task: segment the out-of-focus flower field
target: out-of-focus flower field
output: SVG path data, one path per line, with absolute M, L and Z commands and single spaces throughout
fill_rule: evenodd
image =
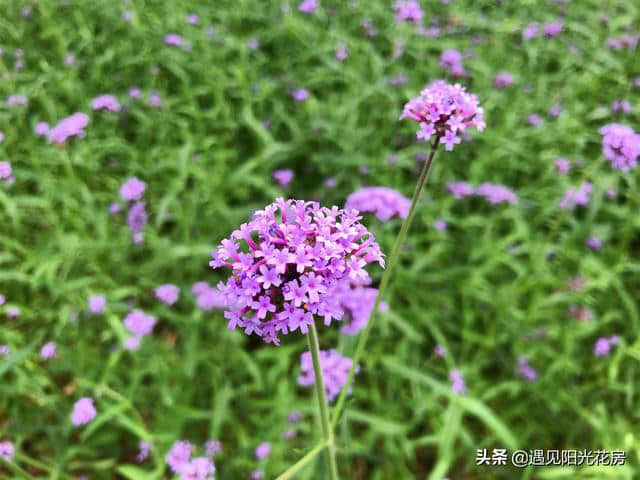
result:
M 435 135 L 441 144 L 364 352 L 335 433 L 339 475 L 344 479 L 635 479 L 640 475 L 640 167 L 640 4 L 633 0 L 343 0 L 219 0 L 212 2 L 141 0 L 0 0 L 0 479 L 275 479 L 318 443 L 321 436 L 313 389 L 314 373 L 305 335 L 312 313 L 316 315 L 327 394 L 331 409 L 345 381 L 383 275 L 376 243 L 388 259 Z M 478 465 L 478 449 L 625 451 L 624 466 Z M 361 211 L 363 233 L 347 242 L 330 220 L 339 213 L 308 206 L 325 248 L 308 240 L 311 227 L 302 207 L 280 201 L 281 213 L 297 212 L 299 227 L 270 225 L 268 205 L 282 197 Z M 430 105 L 421 91 L 426 88 L 472 106 L 474 128 L 443 126 L 449 104 Z M 329 479 L 321 454 L 296 473 L 298 479 Z M 232 293 L 248 302 L 241 315 L 233 311 Z M 239 238 L 247 243 L 250 254 L 234 252 Z M 463 85 L 470 96 L 439 82 Z M 298 247 L 280 251 L 292 237 Z

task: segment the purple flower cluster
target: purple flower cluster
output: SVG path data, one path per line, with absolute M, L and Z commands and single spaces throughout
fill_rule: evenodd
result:
M 140 441 L 139 444 L 139 451 L 137 455 L 136 456 L 136 462 L 141 463 L 148 458 L 150 453 L 152 449 L 152 445 L 149 442 L 145 441 Z
M 619 344 L 620 338 L 615 335 L 610 337 L 602 337 L 598 339 L 594 345 L 593 352 L 595 356 L 605 356 L 609 355 L 612 346 Z
M 272 447 L 270 443 L 268 442 L 263 442 L 256 447 L 254 451 L 255 458 L 258 460 L 263 460 L 267 458 L 271 452 Z
M 341 326 L 340 331 L 347 335 L 354 336 L 364 328 L 368 322 L 377 296 L 378 290 L 374 288 L 366 287 L 362 285 L 352 285 L 348 280 L 342 288 L 335 290 L 339 298 L 340 306 L 348 317 L 348 320 Z
M 287 188 L 295 177 L 293 170 L 289 169 L 281 169 L 273 172 L 272 177 L 283 187 Z
M 177 302 L 180 294 L 180 289 L 176 285 L 170 284 L 165 284 L 158 287 L 154 289 L 154 294 L 156 298 L 167 305 L 172 305 Z
M 48 123 L 46 122 L 39 122 L 34 126 L 34 131 L 35 135 L 39 137 L 46 136 L 48 135 L 51 129 Z
M 3 458 L 5 461 L 10 462 L 12 461 L 15 454 L 15 449 L 13 443 L 9 441 L 0 442 L 0 458 Z
M 559 208 L 565 210 L 567 209 L 572 210 L 577 206 L 583 206 L 587 205 L 593 188 L 591 183 L 587 182 L 583 182 L 578 189 L 568 188 L 559 203 Z
M 576 304 L 569 306 L 569 314 L 573 317 L 583 322 L 590 322 L 593 318 L 593 312 L 588 308 L 583 306 L 575 305 Z
M 475 126 L 479 132 L 485 128 L 483 116 L 483 110 L 479 105 L 476 95 L 467 93 L 464 87 L 458 84 L 453 85 L 441 80 L 438 80 L 429 85 L 421 92 L 420 96 L 411 100 L 405 104 L 401 118 L 409 118 L 419 123 L 420 128 L 417 134 L 418 139 L 427 141 L 434 135 L 444 141 L 446 150 L 452 150 L 454 145 L 460 143 L 460 136 L 468 127 Z
M 165 35 L 164 39 L 164 43 L 167 45 L 174 46 L 180 46 L 183 44 L 183 40 L 181 36 L 177 34 L 172 33 L 170 34 Z
M 514 80 L 512 74 L 507 72 L 501 72 L 496 74 L 493 80 L 494 86 L 499 89 L 503 89 L 512 85 Z
M 13 175 L 12 174 L 12 167 L 10 163 L 6 161 L 0 161 L 0 180 L 6 181 L 8 183 L 12 183 L 14 179 Z
M 466 394 L 466 387 L 462 372 L 457 369 L 452 369 L 449 373 L 449 378 L 452 383 L 451 388 L 453 392 L 459 395 L 463 395 Z
M 187 441 L 181 440 L 176 442 L 175 441 L 165 458 L 166 463 L 174 473 L 179 473 L 180 467 L 184 464 L 189 462 L 194 449 L 194 445 Z
M 345 203 L 345 209 L 349 210 L 354 209 L 363 212 L 374 212 L 379 220 L 386 221 L 395 216 L 402 218 L 406 218 L 410 208 L 410 200 L 400 193 L 390 188 L 381 186 L 379 187 L 365 187 L 358 190 L 349 195 Z
M 503 203 L 513 204 L 517 203 L 517 195 L 512 190 L 505 186 L 501 185 L 493 184 L 486 182 L 475 188 L 466 182 L 451 182 L 447 184 L 447 189 L 455 199 L 461 199 L 465 197 L 474 195 L 484 197 L 490 204 L 495 205 Z
M 196 303 L 198 307 L 205 311 L 209 311 L 215 308 L 224 308 L 227 304 L 225 296 L 219 289 L 211 287 L 208 282 L 198 282 L 193 285 L 191 291 L 196 297 Z
M 225 267 L 232 269 L 233 275 L 217 287 L 226 295 L 228 328 L 243 327 L 247 335 L 254 333 L 270 343 L 279 344 L 279 335 L 300 329 L 305 334 L 315 315 L 323 318 L 326 326 L 334 319 L 339 320 L 343 313 L 332 293 L 341 279 L 348 278 L 353 281 L 366 281 L 369 277 L 364 266 L 375 261 L 384 266 L 383 256 L 374 238 L 361 223 L 357 212 L 323 207 L 317 203 L 278 198 L 276 202 L 255 213 L 251 221 L 242 225 L 212 253 L 213 260 L 208 264 L 214 269 Z M 240 248 L 243 240 L 246 248 Z
M 129 208 L 127 215 L 127 223 L 131 232 L 133 243 L 138 244 L 142 242 L 143 238 L 142 232 L 147 223 L 146 203 L 141 199 L 146 189 L 146 183 L 140 180 L 136 177 L 132 177 L 123 183 L 119 192 L 122 199 L 128 202 L 133 202 Z
M 52 128 L 48 132 L 48 141 L 59 144 L 64 144 L 68 138 L 73 137 L 83 138 L 85 135 L 85 129 L 89 122 L 89 117 L 85 113 L 77 112 L 61 120 Z
M 566 159 L 562 157 L 558 157 L 554 162 L 555 168 L 558 173 L 564 174 L 569 172 L 571 168 L 571 163 Z
M 613 112 L 617 112 L 621 111 L 626 114 L 627 114 L 631 113 L 633 109 L 631 104 L 629 101 L 625 100 L 614 100 L 611 107 L 612 111 Z
M 11 107 L 19 105 L 22 106 L 26 106 L 28 103 L 28 99 L 26 96 L 22 95 L 10 95 L 7 99 L 7 104 L 10 108 Z
M 624 125 L 614 123 L 603 126 L 598 132 L 603 136 L 602 141 L 603 152 L 606 159 L 610 161 L 613 168 L 617 168 L 623 171 L 626 171 L 636 166 L 637 162 L 637 158 L 640 154 L 640 134 L 636 133 L 632 128 Z
M 318 0 L 304 0 L 299 4 L 298 9 L 299 11 L 305 13 L 312 13 L 318 8 L 319 4 Z
M 132 350 L 139 348 L 140 342 L 143 337 L 151 334 L 156 323 L 156 319 L 154 316 L 148 315 L 140 310 L 136 309 L 127 314 L 123 321 L 126 328 L 132 335 L 130 338 L 125 341 L 125 348 Z
M 335 349 L 325 351 L 322 349 L 319 353 L 320 364 L 328 402 L 332 402 L 342 389 L 347 380 L 348 374 L 353 364 L 352 360 L 339 354 Z M 315 383 L 315 378 L 311 353 L 307 351 L 302 353 L 300 358 L 301 368 L 301 374 L 298 378 L 298 383 L 302 386 L 311 386 Z M 351 385 L 348 392 L 351 393 Z
M 74 426 L 80 426 L 88 423 L 95 418 L 96 414 L 96 410 L 92 398 L 88 397 L 83 397 L 78 400 L 74 405 L 71 415 L 71 420 Z
M 422 21 L 424 14 L 418 0 L 398 0 L 393 4 L 393 9 L 395 13 L 395 19 L 397 23 L 406 22 L 418 24 Z
M 603 245 L 603 240 L 601 237 L 597 236 L 590 236 L 586 243 L 588 248 L 594 251 L 600 251 Z
M 612 37 L 607 40 L 607 46 L 614 50 L 621 50 L 626 49 L 631 50 L 635 49 L 638 44 L 640 40 L 640 34 L 625 34 L 618 37 Z
M 106 110 L 112 112 L 116 112 L 120 111 L 121 106 L 117 99 L 114 95 L 108 94 L 103 94 L 93 99 L 91 103 L 92 110 Z
M 216 470 L 213 462 L 210 458 L 204 457 L 196 457 L 188 461 L 183 463 L 179 466 L 178 471 L 181 480 L 214 480 L 214 475 Z
M 524 379 L 528 381 L 532 381 L 536 379 L 538 375 L 536 370 L 529 364 L 527 358 L 523 356 L 519 356 L 517 362 L 517 366 L 518 374 Z
M 106 297 L 103 295 L 93 295 L 88 298 L 88 308 L 90 313 L 96 315 L 102 314 L 104 310 L 106 303 Z
M 214 456 L 218 454 L 222 451 L 222 444 L 219 440 L 211 439 L 206 442 L 204 446 L 204 450 L 207 456 Z
M 141 199 L 146 189 L 146 183 L 142 181 L 136 177 L 132 177 L 124 182 L 121 186 L 119 192 L 122 199 L 126 201 L 136 201 Z
M 348 49 L 346 44 L 344 43 L 340 43 L 335 53 L 335 59 L 341 62 L 345 61 L 348 57 Z
M 455 77 L 462 77 L 466 76 L 466 72 L 463 65 L 463 57 L 460 51 L 453 49 L 442 51 L 439 66 L 447 70 L 449 74 Z
M 44 344 L 40 351 L 40 357 L 43 359 L 48 359 L 55 358 L 57 354 L 56 348 L 57 346 L 55 342 L 51 341 Z

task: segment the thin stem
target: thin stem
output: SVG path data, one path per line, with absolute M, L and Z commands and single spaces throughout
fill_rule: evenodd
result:
M 290 479 L 312 460 L 326 447 L 326 443 L 322 442 L 312 449 L 293 465 L 275 479 L 278 480 L 288 480 Z
M 330 480 L 338 480 L 338 476 L 337 465 L 335 455 L 335 447 L 333 435 L 333 430 L 331 427 L 329 416 L 329 410 L 320 362 L 318 338 L 314 320 L 311 324 L 307 337 L 313 364 L 315 381 L 315 387 L 323 435 L 326 445 L 326 458 L 328 467 L 328 471 Z
M 391 252 L 388 258 L 387 267 L 383 274 L 376 299 L 367 324 L 357 343 L 352 365 L 333 412 L 332 423 L 332 430 L 335 429 L 345 402 L 346 396 L 355 374 L 355 371 L 364 352 L 364 348 L 366 344 L 376 316 L 379 304 L 386 292 L 393 269 L 396 263 L 410 226 L 419 200 L 430 171 L 436 151 L 438 147 L 440 138 L 438 136 L 431 148 L 431 152 L 424 166 L 415 189 L 408 214 L 402 225 Z

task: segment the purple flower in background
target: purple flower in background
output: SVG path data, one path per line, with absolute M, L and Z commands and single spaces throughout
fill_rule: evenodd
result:
M 621 111 L 626 114 L 628 114 L 632 112 L 632 107 L 630 103 L 626 100 L 613 100 L 611 108 L 613 112 L 616 112 Z
M 10 163 L 5 161 L 0 161 L 0 180 L 4 180 L 7 181 L 11 179 L 12 177 L 12 167 Z
M 639 76 L 635 78 L 633 83 L 636 87 L 640 87 L 640 76 Z
M 249 480 L 262 480 L 264 477 L 264 471 L 260 469 L 256 469 L 252 471 L 249 478 L 251 479 Z
M 390 188 L 381 186 L 379 187 L 365 187 L 358 190 L 349 195 L 345 203 L 345 210 L 357 209 L 360 212 L 374 212 L 379 220 L 386 221 L 395 216 L 405 219 L 408 214 L 410 206 L 410 200 L 400 193 Z
M 248 43 L 248 45 L 249 49 L 253 51 L 257 50 L 260 46 L 260 44 L 257 38 L 251 38 Z
M 128 93 L 129 97 L 136 99 L 138 99 L 142 97 L 142 92 L 139 88 L 135 87 L 133 87 L 129 89 Z
M 40 357 L 43 359 L 48 359 L 55 358 L 57 354 L 56 347 L 57 347 L 56 342 L 51 341 L 44 344 L 40 351 Z
M 96 414 L 96 410 L 92 398 L 88 397 L 83 397 L 78 400 L 74 405 L 71 415 L 71 420 L 74 426 L 79 426 L 84 425 L 88 423 L 95 418 Z
M 433 351 L 436 356 L 441 358 L 445 356 L 446 354 L 446 350 L 443 346 L 438 344 L 438 345 L 435 346 Z
M 452 76 L 459 77 L 467 75 L 462 62 L 462 54 L 457 50 L 451 50 L 446 50 L 442 52 L 439 65 L 443 68 L 447 70 Z M 432 84 L 432 86 L 440 82 L 446 83 L 442 81 L 437 81 Z
M 120 111 L 120 105 L 117 99 L 114 95 L 108 94 L 103 94 L 93 99 L 91 103 L 92 110 L 106 110 L 112 112 L 116 112 Z
M 538 375 L 536 370 L 529 364 L 527 359 L 523 356 L 519 356 L 517 362 L 517 369 L 518 373 L 521 377 L 527 381 L 534 381 Z
M 340 43 L 337 49 L 335 54 L 335 58 L 339 61 L 345 61 L 348 57 L 348 52 L 347 45 L 344 43 Z
M 212 480 L 214 479 L 213 475 L 216 471 L 214 463 L 211 459 L 204 457 L 196 457 L 189 461 L 181 464 L 178 469 L 181 480 Z
M 28 104 L 28 100 L 26 96 L 22 95 L 10 95 L 7 99 L 7 104 L 10 108 L 11 107 L 19 105 L 21 106 L 25 106 Z
M 122 208 L 122 206 L 120 203 L 114 202 L 109 205 L 108 210 L 110 214 L 114 215 L 120 212 Z
M 140 310 L 136 309 L 127 314 L 124 320 L 124 325 L 134 336 L 143 337 L 151 333 L 156 322 L 156 318 L 154 316 L 148 315 Z
M 586 243 L 588 247 L 589 248 L 594 251 L 600 251 L 603 245 L 603 241 L 601 237 L 597 236 L 590 236 Z
M 640 134 L 636 133 L 632 128 L 624 125 L 614 123 L 603 126 L 598 132 L 603 136 L 602 143 L 603 151 L 605 158 L 611 162 L 612 167 L 625 171 L 636 166 L 637 162 L 637 158 L 640 154 Z
M 456 369 L 452 369 L 449 374 L 449 378 L 452 383 L 451 388 L 453 392 L 459 395 L 463 395 L 466 394 L 466 386 L 464 380 L 463 375 L 461 371 Z
M 64 59 L 64 64 L 67 66 L 73 66 L 75 63 L 75 58 L 74 54 L 70 53 L 66 53 Z
M 131 205 L 127 214 L 127 223 L 132 235 L 132 240 L 134 244 L 140 244 L 143 240 L 143 236 L 142 232 L 147 223 L 148 216 L 146 210 L 146 203 L 143 201 L 139 201 Z
M 199 23 L 199 19 L 198 15 L 192 14 L 191 14 L 186 17 L 186 22 L 191 25 L 195 25 Z
M 3 458 L 5 461 L 10 462 L 12 461 L 15 454 L 15 449 L 13 443 L 9 441 L 0 442 L 0 458 Z
M 10 348 L 9 346 L 5 344 L 6 345 L 0 345 L 0 356 L 8 356 L 10 353 Z
M 222 451 L 222 445 L 220 441 L 218 440 L 210 439 L 212 440 L 209 440 L 205 443 L 204 448 L 206 455 L 210 456 L 214 456 L 218 454 Z
M 434 228 L 438 231 L 442 232 L 447 230 L 447 223 L 446 221 L 442 219 L 439 219 L 434 222 Z
M 640 35 L 625 34 L 618 37 L 609 38 L 606 45 L 614 50 L 618 50 L 627 49 L 631 50 L 635 49 L 640 39 Z
M 573 317 L 583 322 L 590 322 L 593 318 L 593 312 L 589 308 L 581 306 L 575 305 L 571 305 L 569 309 L 569 314 Z
M 126 350 L 133 351 L 138 350 L 140 347 L 141 341 L 141 337 L 137 336 L 132 336 L 128 338 L 123 342 L 123 345 Z
M 318 8 L 319 4 L 318 0 L 304 0 L 299 4 L 298 9 L 299 11 L 305 13 L 312 13 Z
M 595 343 L 593 348 L 593 352 L 595 356 L 606 356 L 610 353 L 612 346 L 619 344 L 619 337 L 614 335 L 610 337 L 600 337 Z
M 137 455 L 136 454 L 136 459 L 137 463 L 141 463 L 148 458 L 150 453 L 152 449 L 152 445 L 149 442 L 145 441 L 140 441 L 138 445 L 139 447 L 139 451 Z
M 0 133 L 0 142 L 1 144 L 4 140 L 5 136 L 3 132 L 1 130 Z
M 196 296 L 196 303 L 199 308 L 205 311 L 209 311 L 215 308 L 225 308 L 227 305 L 226 296 L 217 288 L 211 288 L 207 282 L 200 282 L 192 287 L 192 291 Z M 195 287 L 203 283 L 203 287 L 196 292 Z
M 302 102 L 306 101 L 309 97 L 309 93 L 306 89 L 302 88 L 298 88 L 291 91 L 291 95 L 294 100 L 298 102 Z
M 542 119 L 540 115 L 536 114 L 532 114 L 528 116 L 527 120 L 530 125 L 534 127 L 538 127 L 542 122 Z
M 454 144 L 459 142 L 459 135 L 463 134 L 467 128 L 474 126 L 478 131 L 482 131 L 485 127 L 483 116 L 483 110 L 479 105 L 476 95 L 467 93 L 464 88 L 458 84 L 452 85 L 441 80 L 437 80 L 425 88 L 418 97 L 411 100 L 405 104 L 400 119 L 409 118 L 419 123 L 420 128 L 417 133 L 417 138 L 426 142 L 434 135 L 438 138 L 445 138 L 445 150 L 452 150 Z
M 563 31 L 564 27 L 563 23 L 559 22 L 551 22 L 543 24 L 543 30 L 545 37 L 551 38 L 559 35 Z
M 46 122 L 38 122 L 35 127 L 34 130 L 35 135 L 39 137 L 43 136 L 47 136 L 50 130 L 50 125 Z
M 357 335 L 361 330 L 365 328 L 369 320 L 377 296 L 378 290 L 374 288 L 369 288 L 362 285 L 353 285 L 348 281 L 340 281 L 334 290 L 338 304 L 337 308 L 341 309 L 348 318 L 346 322 L 341 325 L 340 332 L 351 336 Z M 377 309 L 382 312 L 382 302 Z
M 164 43 L 167 45 L 174 46 L 180 46 L 183 44 L 183 40 L 181 36 L 177 34 L 173 33 L 165 35 L 164 39 Z
M 408 79 L 407 75 L 403 74 L 399 74 L 389 78 L 388 83 L 391 87 L 392 86 L 404 85 L 408 83 Z
M 4 295 L 0 294 L 0 306 L 4 305 L 5 301 L 6 301 L 6 299 Z
M 475 189 L 475 195 L 484 197 L 490 204 L 495 205 L 502 203 L 506 203 L 513 204 L 517 203 L 517 196 L 512 190 L 502 185 L 496 185 L 489 183 L 484 183 Z
M 347 380 L 348 374 L 353 364 L 352 360 L 339 354 L 334 348 L 330 350 L 322 350 L 319 352 L 320 356 L 320 364 L 328 402 L 332 402 L 342 389 Z M 301 374 L 298 378 L 298 383 L 302 386 L 310 386 L 315 384 L 315 378 L 312 360 L 310 352 L 307 351 L 302 353 L 300 358 L 301 368 Z M 351 393 L 351 385 L 348 392 Z M 360 370 L 358 366 L 356 373 Z
M 473 195 L 475 193 L 475 189 L 467 182 L 448 182 L 447 185 L 447 189 L 455 199 L 461 199 L 467 196 Z
M 168 305 L 173 305 L 178 300 L 180 292 L 179 288 L 175 285 L 171 284 L 165 284 L 158 287 L 153 291 L 157 299 Z
M 502 89 L 511 86 L 513 83 L 513 77 L 511 73 L 505 72 L 501 72 L 496 74 L 493 80 L 494 86 L 499 89 Z
M 268 442 L 264 442 L 259 445 L 256 448 L 254 452 L 255 458 L 258 460 L 262 460 L 266 459 L 269 455 L 271 451 L 271 444 Z
M 61 120 L 49 131 L 48 136 L 49 142 L 52 142 L 62 144 L 70 137 L 76 137 L 83 138 L 85 135 L 85 129 L 89 122 L 89 117 L 84 113 L 78 112 Z
M 571 168 L 571 164 L 569 161 L 562 157 L 558 157 L 555 161 L 554 166 L 555 164 L 555 168 L 558 173 L 564 174 L 569 172 Z
M 156 108 L 162 107 L 163 104 L 161 96 L 156 92 L 152 92 L 149 94 L 148 101 L 149 105 Z
M 301 420 L 302 416 L 303 415 L 299 412 L 297 411 L 293 411 L 289 413 L 287 417 L 287 421 L 290 423 L 297 423 Z
M 242 327 L 247 335 L 255 333 L 269 343 L 279 344 L 279 335 L 299 329 L 304 334 L 314 315 L 323 316 L 325 325 L 341 318 L 341 312 L 337 311 L 329 289 L 344 277 L 357 281 L 367 281 L 368 275 L 363 266 L 376 261 L 384 266 L 383 256 L 378 245 L 360 222 L 357 212 L 321 207 L 318 203 L 278 198 L 276 202 L 255 213 L 251 221 L 242 225 L 212 253 L 211 268 L 227 267 L 233 270 L 233 276 L 218 287 L 226 295 L 228 307 L 225 313 L 230 329 Z M 281 299 L 274 304 L 268 299 Z
M 273 172 L 273 178 L 283 187 L 288 187 L 295 176 L 293 170 L 289 169 L 280 169 L 282 170 L 277 170 Z
M 394 3 L 393 7 L 396 22 L 407 22 L 416 24 L 420 23 L 424 15 L 418 0 L 399 0 Z
M 525 40 L 529 40 L 538 36 L 539 32 L 539 26 L 537 23 L 533 23 L 526 26 L 523 30 L 522 35 Z
M 6 313 L 7 317 L 12 318 L 17 318 L 20 314 L 20 310 L 19 308 L 14 306 L 15 307 L 10 307 L 8 308 Z
M 88 304 L 89 312 L 95 315 L 102 314 L 104 310 L 106 303 L 106 297 L 103 295 L 93 295 L 88 298 Z
M 182 465 L 189 462 L 193 451 L 194 447 L 190 442 L 181 440 L 174 443 L 165 458 L 167 464 L 174 473 L 178 474 Z
M 121 186 L 119 192 L 122 199 L 126 201 L 136 201 L 141 199 L 146 189 L 146 183 L 142 181 L 136 177 L 132 177 L 125 181 Z
M 579 205 L 584 206 L 588 204 L 590 195 L 592 191 L 592 184 L 588 182 L 583 182 L 578 189 L 568 188 L 559 203 L 559 209 L 568 209 L 572 210 Z
M 554 104 L 550 109 L 548 113 L 549 115 L 550 116 L 555 118 L 560 116 L 563 112 L 564 110 L 561 104 Z

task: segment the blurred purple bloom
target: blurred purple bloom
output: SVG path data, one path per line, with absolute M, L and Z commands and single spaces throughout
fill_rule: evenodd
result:
M 250 474 L 250 480 L 262 480 L 264 477 L 264 471 L 260 469 L 254 469 Z
M 395 18 L 396 22 L 407 22 L 416 24 L 420 23 L 424 15 L 418 0 L 398 0 L 393 4 L 393 9 L 395 13 Z
M 92 110 L 106 110 L 112 112 L 116 112 L 120 111 L 120 105 L 117 99 L 114 95 L 108 94 L 103 94 L 92 100 L 91 104 Z
M 302 418 L 302 414 L 298 411 L 293 411 L 289 413 L 287 417 L 287 421 L 294 424 L 299 422 Z
M 433 351 L 436 356 L 439 357 L 444 357 L 446 354 L 446 350 L 443 346 L 438 344 L 438 345 L 435 346 Z
M 44 344 L 40 351 L 40 357 L 43 359 L 48 359 L 55 358 L 57 354 L 56 348 L 57 346 L 55 342 L 51 341 Z
M 264 442 L 259 445 L 256 448 L 254 452 L 255 458 L 258 460 L 262 460 L 266 459 L 269 455 L 271 451 L 271 444 L 268 442 Z
M 83 397 L 78 400 L 74 405 L 71 415 L 71 420 L 74 426 L 80 426 L 88 423 L 95 418 L 96 414 L 96 410 L 92 398 L 88 397 Z
M 136 177 L 131 177 L 124 182 L 121 186 L 119 192 L 122 199 L 126 201 L 136 201 L 141 199 L 146 189 L 146 183 L 142 181 Z
M 525 27 L 522 33 L 523 37 L 525 40 L 529 40 L 538 36 L 539 30 L 539 26 L 537 23 L 533 23 Z
M 12 167 L 10 163 L 5 161 L 0 161 L 0 180 L 8 180 L 12 178 Z
M 353 364 L 352 360 L 339 354 L 335 349 L 330 350 L 320 350 L 320 363 L 328 403 L 332 402 L 341 391 L 347 380 L 348 374 Z M 310 386 L 315 384 L 315 378 L 312 360 L 310 352 L 307 351 L 302 353 L 300 358 L 301 368 L 301 375 L 298 376 L 298 383 L 302 386 Z M 360 370 L 358 366 L 356 373 Z M 349 393 L 351 390 L 351 386 L 349 386 Z
M 145 441 L 140 441 L 138 445 L 139 447 L 139 451 L 137 455 L 136 454 L 136 459 L 137 463 L 141 463 L 148 458 L 151 450 L 152 450 L 152 446 L 149 442 Z
M 165 284 L 158 287 L 153 291 L 157 299 L 168 305 L 173 305 L 178 300 L 180 292 L 179 288 L 175 285 L 171 284 Z
M 3 458 L 5 461 L 10 462 L 12 461 L 15 454 L 15 449 L 13 443 L 9 441 L 0 442 L 0 458 Z
M 640 135 L 631 128 L 624 125 L 614 123 L 603 126 L 598 132 L 603 136 L 602 143 L 603 151 L 605 158 L 611 162 L 612 167 L 623 171 L 627 171 L 637 165 L 637 158 L 640 154 Z
M 140 310 L 136 309 L 126 315 L 124 322 L 125 327 L 135 336 L 139 337 L 143 337 L 150 334 L 153 330 L 156 320 L 155 316 L 148 315 Z
M 555 164 L 555 168 L 558 173 L 564 174 L 569 172 L 571 168 L 571 163 L 566 159 L 562 157 L 558 157 L 555 161 L 554 166 Z
M 222 451 L 222 445 L 220 441 L 218 440 L 211 439 L 206 442 L 204 446 L 204 450 L 207 456 L 214 456 L 218 454 Z
M 249 49 L 253 51 L 257 50 L 260 46 L 260 44 L 257 38 L 251 38 L 248 43 L 248 45 Z
M 564 27 L 563 23 L 559 22 L 552 22 L 548 23 L 545 23 L 543 26 L 544 35 L 549 38 L 557 36 L 563 31 Z
M 181 480 L 212 480 L 214 479 L 213 475 L 216 471 L 214 463 L 211 459 L 204 457 L 196 457 L 189 461 L 181 464 L 178 469 Z
M 613 112 L 616 112 L 621 111 L 626 114 L 628 114 L 632 112 L 632 107 L 629 101 L 625 100 L 615 100 L 612 102 L 612 106 L 611 108 Z
M 152 92 L 149 94 L 148 101 L 149 105 L 156 108 L 162 107 L 163 104 L 161 96 L 156 92 Z
M 335 58 L 339 61 L 344 61 L 348 58 L 348 54 L 347 45 L 344 43 L 340 43 L 337 49 L 335 54 Z
M 20 309 L 18 307 L 12 306 L 14 307 L 9 307 L 6 312 L 7 317 L 11 318 L 15 318 L 19 317 L 20 313 Z
M 492 205 L 496 205 L 502 203 L 506 203 L 513 204 L 517 203 L 517 196 L 512 190 L 502 185 L 496 185 L 489 183 L 484 183 L 475 189 L 475 195 L 483 197 Z
M 627 49 L 632 50 L 636 48 L 640 39 L 640 35 L 626 34 L 618 37 L 609 38 L 606 45 L 614 50 L 618 50 Z
M 128 94 L 131 98 L 138 99 L 142 97 L 142 92 L 140 89 L 136 87 L 133 87 L 129 89 Z
M 404 74 L 399 74 L 389 78 L 388 83 L 391 87 L 392 86 L 404 85 L 408 83 L 408 76 Z
M 564 111 L 562 105 L 560 104 L 555 104 L 550 108 L 549 112 L 549 116 L 554 117 L 559 117 L 562 113 Z
M 534 381 L 538 375 L 536 370 L 529 364 L 527 359 L 523 356 L 519 356 L 517 361 L 518 367 L 517 366 L 518 373 L 521 377 L 527 381 Z
M 442 52 L 439 65 L 443 68 L 447 70 L 452 76 L 459 77 L 465 76 L 466 72 L 463 65 L 463 58 L 461 53 L 457 50 L 450 49 L 452 50 L 446 50 Z
M 578 189 L 568 188 L 565 193 L 559 204 L 559 209 L 568 209 L 572 210 L 579 205 L 583 206 L 588 204 L 590 195 L 592 191 L 592 184 L 588 182 L 583 182 Z
M 48 135 L 50 128 L 49 124 L 45 122 L 38 122 L 35 127 L 34 129 L 34 133 L 39 137 Z
M 88 302 L 88 306 L 90 314 L 102 314 L 104 310 L 106 303 L 106 299 L 104 295 L 94 295 L 89 297 Z
M 89 122 L 89 117 L 84 113 L 78 112 L 61 120 L 49 131 L 48 136 L 49 142 L 52 142 L 62 144 L 70 137 L 76 137 L 83 138 L 85 135 L 85 129 Z
M 164 43 L 171 46 L 179 46 L 183 44 L 183 40 L 181 36 L 177 34 L 173 33 L 165 35 L 164 39 Z
M 318 8 L 319 4 L 318 0 L 304 0 L 299 4 L 298 9 L 299 11 L 305 13 L 312 13 Z
M 114 215 L 120 212 L 122 208 L 122 206 L 121 204 L 116 202 L 112 202 L 109 206 L 108 209 L 109 213 L 113 215 Z
M 449 374 L 449 378 L 452 383 L 451 390 L 458 395 L 462 395 L 466 394 L 466 387 L 463 376 L 461 371 L 456 369 L 452 369 Z
M 473 195 L 475 193 L 475 189 L 467 182 L 450 182 L 446 184 L 448 190 L 455 199 L 461 199 L 467 196 Z
M 587 244 L 588 248 L 594 251 L 600 251 L 603 245 L 603 240 L 601 237 L 597 236 L 592 236 L 587 240 Z
M 447 223 L 446 221 L 442 219 L 439 219 L 434 222 L 434 228 L 438 231 L 442 232 L 447 230 Z
M 291 95 L 294 100 L 298 102 L 302 102 L 307 100 L 309 97 L 309 93 L 306 89 L 302 88 L 297 88 L 293 90 L 292 89 Z
M 191 25 L 195 25 L 199 23 L 199 19 L 198 15 L 192 14 L 191 14 L 186 17 L 186 22 Z
M 182 465 L 189 462 L 192 453 L 195 447 L 188 441 L 176 441 L 172 446 L 165 458 L 167 464 L 174 473 L 178 474 Z
M 496 74 L 493 80 L 494 86 L 499 89 L 505 88 L 513 84 L 513 74 L 506 72 L 501 72 Z
M 612 346 L 619 343 L 619 336 L 612 336 L 610 337 L 600 337 L 594 345 L 593 350 L 593 354 L 596 356 L 605 356 L 609 355 Z
M 7 99 L 7 104 L 10 108 L 11 107 L 18 105 L 25 106 L 28 104 L 28 100 L 26 96 L 22 95 L 10 95 Z
M 8 356 L 10 353 L 10 348 L 9 346 L 5 344 L 6 345 L 0 345 L 0 356 Z
M 273 172 L 273 178 L 283 187 L 287 188 L 295 176 L 293 170 L 289 169 L 280 169 L 282 170 L 277 170 Z
M 527 119 L 529 124 L 535 127 L 537 127 L 542 123 L 542 119 L 540 115 L 536 114 L 530 114 Z
M 66 53 L 64 59 L 64 64 L 67 66 L 73 66 L 75 63 L 75 58 L 74 54 L 70 53 Z
M 403 219 L 407 217 L 411 201 L 400 193 L 390 188 L 381 186 L 379 187 L 364 187 L 354 192 L 348 196 L 345 205 L 346 210 L 356 209 L 360 212 L 374 212 L 379 220 L 386 221 L 395 216 L 397 216 Z

